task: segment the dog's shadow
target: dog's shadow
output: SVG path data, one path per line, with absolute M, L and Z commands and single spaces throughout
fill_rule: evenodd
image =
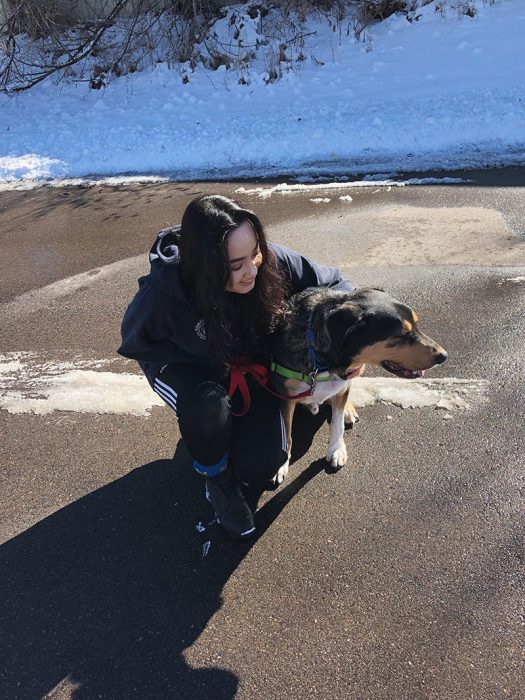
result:
M 15 699 L 42 697 L 62 683 L 74 687 L 74 700 L 90 700 L 97 697 L 126 698 L 215 698 L 226 700 L 235 697 L 239 681 L 232 672 L 218 668 L 190 668 L 182 653 L 197 639 L 220 606 L 222 588 L 252 546 L 264 533 L 294 495 L 324 468 L 325 462 L 315 462 L 275 493 L 256 514 L 257 538 L 247 543 L 233 543 L 226 538 L 215 523 L 199 534 L 196 523 L 211 521 L 212 513 L 203 497 L 202 478 L 193 472 L 186 448 L 180 441 L 173 460 L 160 460 L 144 465 L 53 514 L 0 547 L 2 574 L 2 664 L 0 696 Z M 312 428 L 309 422 L 295 433 L 297 455 L 305 449 L 309 438 L 303 434 Z M 212 546 L 205 557 L 205 545 L 212 532 Z

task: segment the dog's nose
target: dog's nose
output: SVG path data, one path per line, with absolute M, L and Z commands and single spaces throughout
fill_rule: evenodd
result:
M 434 359 L 435 364 L 441 364 L 445 362 L 447 360 L 448 354 L 446 351 L 442 350 L 442 351 L 436 354 L 433 359 Z

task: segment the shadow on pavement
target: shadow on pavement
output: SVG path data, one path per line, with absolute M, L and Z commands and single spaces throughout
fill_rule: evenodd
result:
M 195 525 L 200 520 L 211 520 L 209 507 L 204 501 L 201 477 L 193 472 L 189 455 L 180 440 L 173 460 L 159 460 L 145 465 L 53 514 L 0 547 L 2 575 L 2 631 L 3 645 L 0 696 L 11 700 L 42 697 L 62 682 L 75 686 L 74 700 L 91 700 L 98 697 L 180 698 L 229 700 L 235 696 L 239 679 L 230 671 L 213 667 L 213 659 L 207 668 L 191 668 L 186 662 L 182 652 L 197 639 L 221 604 L 221 589 L 255 542 L 232 543 L 213 525 L 213 546 L 208 557 L 203 557 L 203 544 L 208 536 L 197 533 Z M 296 493 L 325 467 L 325 461 L 314 462 L 258 510 L 256 521 L 259 539 Z

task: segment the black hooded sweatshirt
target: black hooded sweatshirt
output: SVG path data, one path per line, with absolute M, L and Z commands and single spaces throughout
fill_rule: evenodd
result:
M 141 364 L 164 365 L 174 363 L 184 363 L 211 364 L 208 352 L 205 323 L 190 297 L 186 293 L 182 283 L 179 260 L 178 235 L 181 227 L 174 227 L 160 231 L 149 255 L 151 267 L 149 274 L 138 279 L 139 289 L 125 312 L 121 328 L 122 343 L 118 351 L 121 355 L 136 360 Z M 292 250 L 276 244 L 269 244 L 289 285 L 290 295 L 311 287 L 320 286 L 335 287 L 344 291 L 350 291 L 354 288 L 349 282 L 343 279 L 339 270 L 320 265 Z M 244 354 L 245 349 L 240 342 L 239 347 L 232 347 L 232 356 Z

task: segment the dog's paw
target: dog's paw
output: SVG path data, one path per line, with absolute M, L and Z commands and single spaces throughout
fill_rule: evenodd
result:
M 286 477 L 288 473 L 289 467 L 289 458 L 279 469 L 275 476 L 267 482 L 265 486 L 266 490 L 273 490 L 277 489 L 279 485 L 283 482 Z
M 276 484 L 281 484 L 284 480 L 288 474 L 289 468 L 289 460 L 287 460 L 279 469 L 275 477 Z
M 308 408 L 312 415 L 317 415 L 319 412 L 319 404 L 317 403 L 311 403 L 307 404 Z
M 329 446 L 328 451 L 326 457 L 326 461 L 330 463 L 332 467 L 336 468 L 336 469 L 340 468 L 346 464 L 348 458 L 345 444 L 342 442 L 338 443 L 332 447 Z
M 359 416 L 353 404 L 348 401 L 345 406 L 344 413 L 344 421 L 346 425 L 354 426 L 359 420 Z

